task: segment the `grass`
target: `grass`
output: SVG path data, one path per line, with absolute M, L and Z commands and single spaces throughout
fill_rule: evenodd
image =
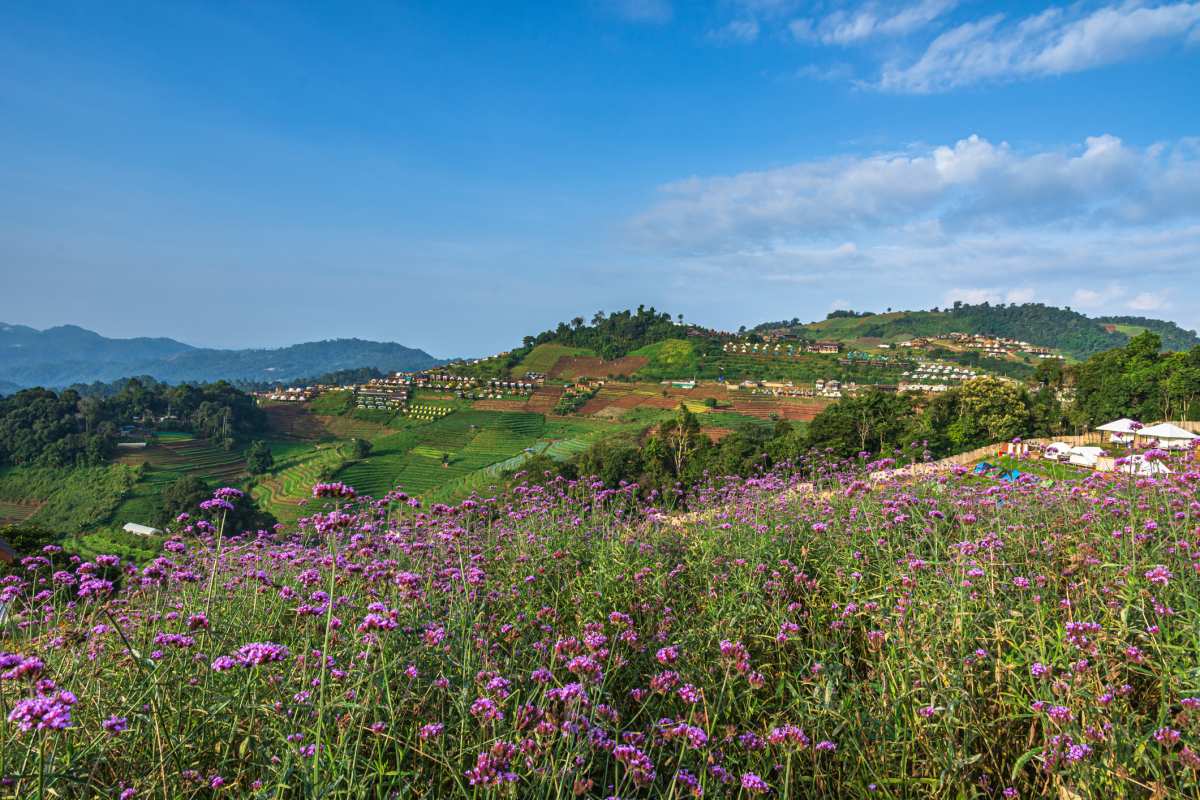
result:
M 397 487 L 411 494 L 420 494 L 460 481 L 471 473 L 513 457 L 535 443 L 546 425 L 542 415 L 522 412 L 496 412 L 471 410 L 458 412 L 377 440 L 368 459 L 350 464 L 338 473 L 338 478 L 364 492 L 381 495 Z

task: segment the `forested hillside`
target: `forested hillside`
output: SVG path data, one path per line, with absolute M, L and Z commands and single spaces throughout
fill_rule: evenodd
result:
M 994 305 L 986 302 L 979 304 L 955 303 L 952 307 L 925 311 L 890 311 L 878 314 L 847 311 L 832 312 L 824 321 L 803 325 L 798 321 L 765 323 L 756 327 L 755 331 L 786 327 L 811 337 L 837 339 L 874 338 L 893 340 L 958 332 L 1011 338 L 1057 349 L 1070 356 L 1081 359 L 1102 351 L 1122 346 L 1144 328 L 1159 334 L 1167 350 L 1185 350 L 1200 343 L 1200 337 L 1170 322 L 1139 317 L 1115 317 L 1091 318 L 1074 310 L 1035 303 Z

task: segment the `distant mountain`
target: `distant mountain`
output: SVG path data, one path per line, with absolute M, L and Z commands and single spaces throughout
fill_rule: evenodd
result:
M 891 341 L 956 332 L 1002 336 L 1057 349 L 1066 354 L 1081 359 L 1100 351 L 1122 346 L 1134 335 L 1146 329 L 1161 335 L 1165 349 L 1181 350 L 1200 345 L 1200 339 L 1194 331 L 1187 331 L 1170 322 L 1139 317 L 1112 317 L 1092 318 L 1073 310 L 1036 303 L 1014 304 L 958 304 L 950 308 L 879 313 L 833 312 L 823 321 L 802 324 L 797 320 L 761 324 L 755 331 L 784 327 L 810 337 L 847 341 L 857 339 L 876 339 Z
M 12 394 L 19 390 L 21 387 L 16 384 L 5 381 L 0 381 L 0 396 Z
M 423 351 L 388 342 L 342 339 L 304 343 L 276 349 L 227 350 L 195 347 L 167 338 L 112 339 L 73 325 L 61 326 L 41 331 L 28 327 L 0 323 L 0 392 L 28 386 L 61 387 L 76 383 L 105 382 L 132 375 L 147 375 L 169 383 L 216 380 L 285 382 L 301 377 L 369 366 L 385 372 L 423 369 L 445 363 Z

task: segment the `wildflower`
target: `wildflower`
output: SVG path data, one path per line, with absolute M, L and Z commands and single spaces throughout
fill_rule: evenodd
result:
M 113 716 L 103 721 L 102 726 L 107 732 L 114 736 L 119 734 L 128 728 L 126 717 Z
M 1162 586 L 1167 586 L 1170 580 L 1173 576 L 1166 566 L 1160 564 L 1145 572 L 1144 577 L 1150 582 Z
M 53 691 L 44 694 L 40 692 L 37 696 L 20 700 L 13 707 L 8 716 L 8 721 L 16 725 L 23 732 L 34 730 L 63 730 L 71 726 L 71 708 L 77 701 L 76 695 L 68 691 Z
M 743 774 L 741 778 L 741 788 L 753 794 L 764 794 L 770 791 L 769 785 L 761 778 L 756 774 L 747 772 Z

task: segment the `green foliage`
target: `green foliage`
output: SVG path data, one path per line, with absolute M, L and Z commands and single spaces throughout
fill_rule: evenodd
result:
M 912 396 L 873 390 L 857 396 L 844 398 L 823 411 L 811 422 L 807 444 L 822 451 L 827 449 L 840 456 L 850 456 L 860 452 L 879 453 L 905 445 L 918 419 L 915 400 Z
M 99 467 L 63 468 L 39 467 L 11 467 L 0 471 L 0 500 L 40 501 L 45 504 L 27 521 L 60 533 L 74 533 L 110 519 L 118 505 L 131 489 L 141 473 L 140 468 L 121 465 Z
M 151 430 L 161 423 L 169 428 L 188 430 L 230 451 L 236 443 L 265 428 L 265 417 L 252 398 L 226 383 L 171 386 L 129 378 L 111 392 L 84 396 L 73 390 L 56 393 L 42 389 L 30 389 L 0 400 L 0 464 L 63 466 L 102 464 L 113 454 L 121 426 L 137 424 Z
M 1142 331 L 1149 331 L 1159 336 L 1164 349 L 1171 351 L 1180 351 L 1189 350 L 1200 345 L 1200 339 L 1195 331 L 1185 330 L 1173 322 L 1137 316 L 1108 316 L 1096 318 L 1098 323 L 1116 325 L 1120 331 L 1132 338 Z
M 607 314 L 596 312 L 589 325 L 580 316 L 568 323 L 562 321 L 555 329 L 525 338 L 524 343 L 528 349 L 549 342 L 590 349 L 606 359 L 619 358 L 641 347 L 677 336 L 679 329 L 670 314 L 657 312 L 653 307 L 638 306 L 636 312 L 628 310 Z
M 364 438 L 356 438 L 352 440 L 352 452 L 354 457 L 358 459 L 362 459 L 367 457 L 371 454 L 373 447 L 371 442 Z
M 268 529 L 276 523 L 275 517 L 259 509 L 250 493 L 230 501 L 234 504 L 234 510 L 203 511 L 199 505 L 213 496 L 213 488 L 196 476 L 185 476 L 165 487 L 161 494 L 159 514 L 157 520 L 159 527 L 178 527 L 176 521 L 183 513 L 192 518 L 206 518 L 217 524 L 224 518 L 227 532 L 238 532 L 248 530 Z
M 248 447 L 245 457 L 247 470 L 252 474 L 261 474 L 270 471 L 274 465 L 274 456 L 271 448 L 262 441 L 255 441 Z
M 1071 369 L 1076 391 L 1076 406 L 1082 423 L 1091 426 L 1127 416 L 1142 420 L 1169 419 L 1200 419 L 1200 345 L 1186 352 L 1160 353 L 1161 341 L 1157 334 L 1147 331 L 1130 340 L 1126 346 L 1096 355 Z
M 1067 308 L 1059 308 L 1039 303 L 1011 304 L 966 304 L 958 302 L 944 310 L 898 312 L 881 314 L 846 312 L 833 312 L 825 321 L 804 326 L 794 326 L 797 331 L 814 338 L 829 337 L 843 340 L 868 337 L 892 340 L 921 336 L 933 336 L 952 332 L 975 333 L 1016 339 L 1058 349 L 1074 357 L 1083 358 L 1100 351 L 1122 345 L 1128 339 L 1123 333 L 1106 331 L 1102 320 L 1093 319 Z M 778 327 L 776 322 L 758 328 Z

